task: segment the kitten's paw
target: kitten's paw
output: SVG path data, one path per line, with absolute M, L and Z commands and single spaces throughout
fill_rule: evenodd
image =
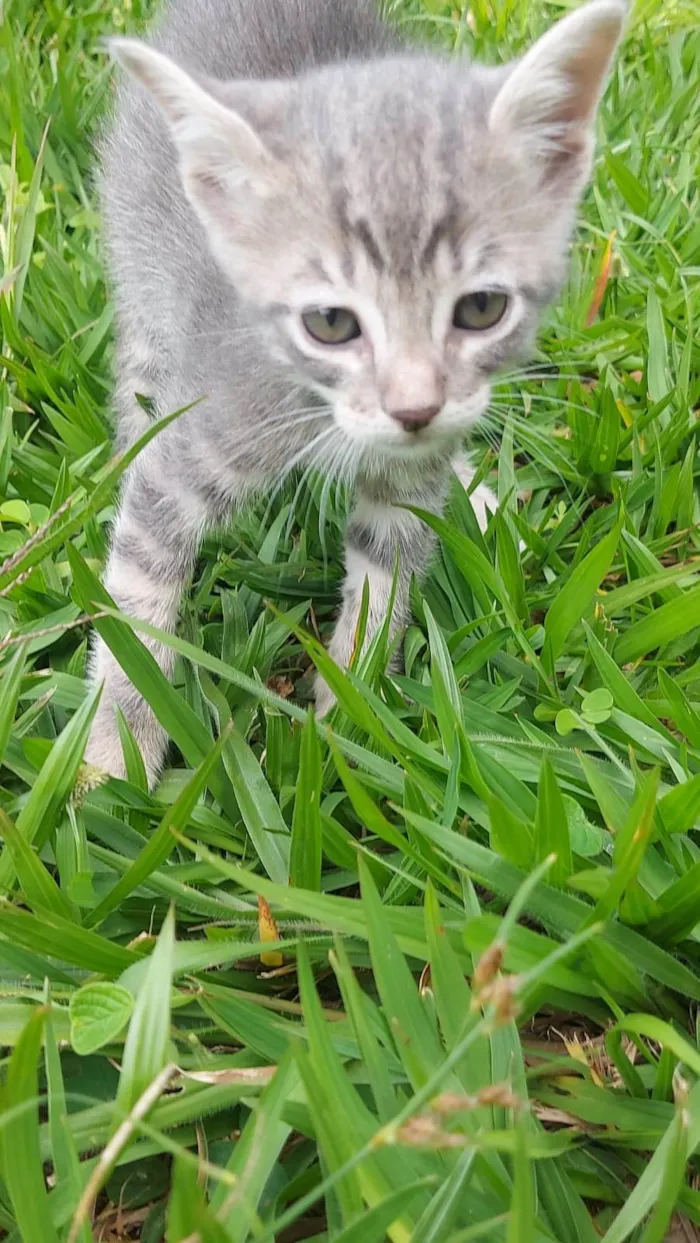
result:
M 106 702 L 98 708 L 85 753 L 85 762 L 113 777 L 126 780 L 127 773 L 116 716 L 113 704 Z M 157 782 L 163 763 L 167 746 L 167 736 L 148 706 L 142 700 L 136 720 L 131 719 L 131 728 L 143 759 L 149 790 L 153 789 Z
M 480 529 L 485 532 L 491 517 L 498 509 L 499 503 L 496 495 L 488 485 L 480 484 L 474 490 L 470 498 Z M 525 542 L 519 538 L 518 543 L 518 550 L 522 553 L 528 551 Z
M 498 498 L 488 485 L 481 483 L 470 494 L 470 501 L 479 525 L 482 532 L 486 530 L 490 517 L 498 508 Z M 461 453 L 451 462 L 454 472 L 465 490 L 469 491 L 474 478 L 475 472 L 468 455 Z
M 110 776 L 122 779 L 126 779 L 126 769 L 119 734 L 115 722 L 104 716 L 98 710 L 88 741 L 84 758 L 86 764 Z
M 336 697 L 332 690 L 321 676 L 317 674 L 314 687 L 315 699 L 315 710 L 317 718 L 322 718 L 328 715 L 336 704 Z
M 498 510 L 498 500 L 495 494 L 487 484 L 479 484 L 470 495 L 470 500 L 481 531 L 486 531 L 490 518 Z

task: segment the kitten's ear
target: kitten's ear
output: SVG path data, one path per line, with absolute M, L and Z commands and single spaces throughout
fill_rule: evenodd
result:
M 278 163 L 248 121 L 218 100 L 170 58 L 137 39 L 113 38 L 108 44 L 111 55 L 151 93 L 165 115 L 180 157 L 182 177 L 187 194 L 195 207 L 206 217 L 220 219 L 230 208 L 229 197 L 232 192 L 247 184 L 260 195 L 273 194 L 280 174 Z
M 530 49 L 509 75 L 493 103 L 489 118 L 489 128 L 493 134 L 511 139 L 523 152 L 541 158 L 546 177 L 581 183 L 588 176 L 593 149 L 595 116 L 626 15 L 625 0 L 592 0 L 561 20 Z

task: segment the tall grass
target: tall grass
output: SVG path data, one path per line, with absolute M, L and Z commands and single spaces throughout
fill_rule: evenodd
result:
M 695 1150 L 700 1142 L 700 1052 L 695 1018 L 700 997 L 700 595 L 698 526 L 700 31 L 691 3 L 639 0 L 601 118 L 602 147 L 574 249 L 568 290 L 548 320 L 534 367 L 505 380 L 474 449 L 480 477 L 497 482 L 501 508 L 482 538 L 465 492 L 456 489 L 446 521 L 434 520 L 442 548 L 426 583 L 414 586 L 414 620 L 403 641 L 404 673 L 389 676 L 385 635 L 349 675 L 334 668 L 320 645 L 336 604 L 345 500 L 316 485 L 283 493 L 206 546 L 174 645 L 181 659 L 172 689 L 144 655 L 140 628 L 112 614 L 98 584 L 120 472 L 110 445 L 111 304 L 106 300 L 92 181 L 91 137 L 108 101 L 110 76 L 99 39 L 119 25 L 138 30 L 147 5 L 86 0 L 9 0 L 0 37 L 0 185 L 3 189 L 0 396 L 0 836 L 0 1039 L 2 1058 L 0 1229 L 14 1243 L 141 1239 L 143 1243 L 284 1243 L 314 1237 L 340 1243 L 595 1243 L 661 1243 L 676 1212 L 692 1238 L 700 1217 Z M 129 781 L 100 783 L 81 761 L 95 701 L 84 680 L 88 632 L 96 625 L 168 727 L 173 765 L 149 795 L 137 749 L 129 748 Z M 394 18 L 493 60 L 517 50 L 555 18 L 559 5 L 476 0 L 468 13 L 439 0 L 394 0 Z M 334 683 L 340 707 L 321 725 L 308 710 L 311 665 Z

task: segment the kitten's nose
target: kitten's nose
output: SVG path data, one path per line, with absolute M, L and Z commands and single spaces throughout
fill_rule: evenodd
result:
M 441 406 L 433 405 L 414 409 L 393 410 L 389 411 L 391 417 L 403 427 L 405 431 L 415 433 L 426 427 L 440 412 Z

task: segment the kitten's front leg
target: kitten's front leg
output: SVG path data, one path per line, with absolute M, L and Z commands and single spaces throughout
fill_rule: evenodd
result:
M 355 639 L 365 579 L 369 587 L 369 606 L 365 642 L 367 646 L 384 622 L 390 598 L 397 555 L 399 559 L 399 574 L 391 631 L 393 636 L 410 619 L 409 590 L 412 574 L 423 574 L 435 543 L 432 531 L 420 520 L 406 510 L 374 496 L 367 490 L 361 491 L 348 526 L 345 551 L 346 569 L 341 609 L 329 647 L 329 653 L 341 667 L 348 667 L 354 653 Z M 446 494 L 448 471 L 444 475 L 411 495 L 401 495 L 401 504 L 412 503 L 431 512 L 441 512 Z M 498 499 L 487 484 L 479 484 L 470 497 L 479 526 L 485 530 L 492 515 L 498 507 Z M 461 452 L 452 462 L 452 467 L 465 488 L 469 488 L 474 476 L 474 470 L 467 455 Z M 328 713 L 336 698 L 320 675 L 316 682 L 316 704 L 319 714 Z
M 189 577 L 201 534 L 210 517 L 206 501 L 199 493 L 182 489 L 178 478 L 154 452 L 149 459 L 145 452 L 128 474 L 116 523 L 105 578 L 105 586 L 122 611 L 168 632 L 175 628 L 183 589 Z M 149 706 L 132 684 L 104 642 L 97 637 L 92 656 L 92 682 L 105 684 L 86 752 L 87 762 L 117 777 L 126 775 L 115 709 L 121 709 L 141 750 L 150 785 L 155 782 L 165 754 L 168 737 Z M 143 640 L 169 678 L 173 671 L 174 653 L 167 647 L 143 636 Z
M 480 530 L 485 531 L 488 525 L 490 518 L 498 508 L 498 498 L 487 484 L 480 483 L 471 494 L 470 499 Z M 462 452 L 453 461 L 452 466 L 463 487 L 468 490 L 473 480 L 475 472 L 468 455 Z
M 423 573 L 434 544 L 434 536 L 428 527 L 411 513 L 383 499 L 378 499 L 368 491 L 361 491 L 347 529 L 345 551 L 346 576 L 344 581 L 341 609 L 329 647 L 329 653 L 340 667 L 347 667 L 353 655 L 364 585 L 367 579 L 369 592 L 369 604 L 365 640 L 366 647 L 386 620 L 398 554 L 398 580 L 390 634 L 395 634 L 409 619 L 409 590 L 412 573 Z M 334 694 L 319 675 L 316 682 L 316 706 L 320 715 L 327 713 L 335 702 Z M 431 502 L 424 494 L 413 498 L 413 503 L 428 509 L 441 509 L 443 501 L 442 492 L 437 488 Z M 403 496 L 402 503 L 409 503 L 409 498 Z

